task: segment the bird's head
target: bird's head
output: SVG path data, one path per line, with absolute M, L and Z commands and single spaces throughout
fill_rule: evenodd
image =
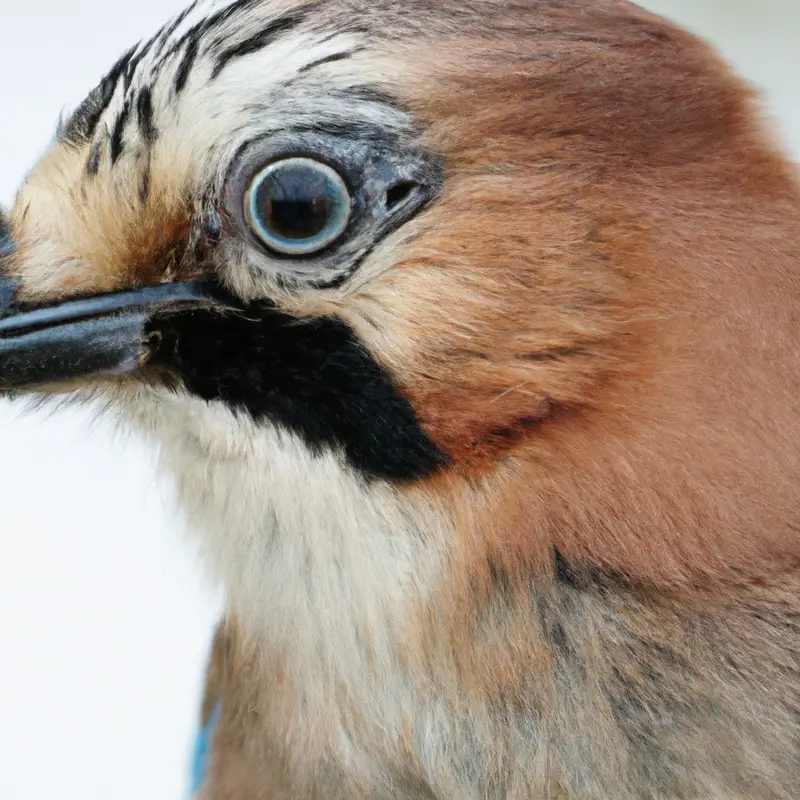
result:
M 197 4 L 125 54 L 75 112 L 64 119 L 55 141 L 23 183 L 10 216 L 3 268 L 16 293 L 12 312 L 0 321 L 0 383 L 5 390 L 80 383 L 171 441 L 180 436 L 197 444 L 196 457 L 284 464 L 287 449 L 386 496 L 494 537 L 492 547 L 551 557 L 554 544 L 568 556 L 670 581 L 727 567 L 759 569 L 783 528 L 795 460 L 782 441 L 793 393 L 785 297 L 797 297 L 796 271 L 798 194 L 790 169 L 759 130 L 748 93 L 703 43 L 626 2 L 562 0 L 497 2 L 231 0 Z M 752 457 L 763 459 L 758 471 L 743 467 Z

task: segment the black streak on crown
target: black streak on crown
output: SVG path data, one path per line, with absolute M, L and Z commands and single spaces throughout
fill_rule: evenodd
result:
M 188 41 L 187 45 L 175 74 L 173 81 L 173 87 L 176 94 L 180 94 L 186 86 L 188 79 L 198 54 L 199 43 L 197 39 L 193 39 Z
M 127 51 L 116 63 L 99 84 L 80 105 L 67 122 L 60 134 L 60 138 L 65 141 L 75 143 L 84 143 L 89 141 L 95 134 L 100 117 L 107 108 L 115 92 L 120 79 L 134 57 L 135 47 Z
M 125 129 L 131 109 L 130 101 L 126 100 L 117 118 L 110 138 L 109 147 L 109 153 L 112 166 L 117 162 L 121 155 L 123 150 L 123 140 Z
M 420 478 L 438 471 L 449 460 L 422 430 L 410 404 L 398 391 L 388 373 L 370 356 L 346 322 L 335 318 L 296 319 L 266 306 L 233 314 L 194 313 L 171 320 L 154 363 L 177 373 L 188 390 L 203 399 L 221 401 L 258 419 L 266 419 L 297 434 L 316 453 L 327 447 L 342 450 L 349 464 L 368 477 L 404 481 Z
M 234 60 L 258 52 L 273 43 L 284 34 L 292 30 L 306 18 L 306 13 L 301 11 L 294 11 L 272 21 L 250 37 L 221 51 L 212 73 L 212 80 L 216 79 L 229 63 Z
M 137 118 L 140 131 L 142 137 L 146 143 L 151 144 L 157 138 L 157 130 L 154 123 L 154 117 L 152 95 L 152 91 L 149 87 L 145 87 L 140 92 L 137 101 Z

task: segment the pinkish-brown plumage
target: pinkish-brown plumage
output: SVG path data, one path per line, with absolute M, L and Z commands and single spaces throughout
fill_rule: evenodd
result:
M 31 300 L 102 291 L 210 273 L 247 300 L 267 297 L 290 317 L 341 319 L 411 407 L 423 433 L 449 463 L 410 481 L 362 475 L 341 447 L 311 448 L 297 431 L 228 410 L 224 402 L 127 380 L 91 382 L 91 389 L 156 440 L 211 567 L 228 588 L 228 612 L 217 634 L 203 715 L 222 702 L 203 800 L 256 800 L 388 798 L 787 799 L 799 796 L 800 380 L 800 182 L 763 122 L 753 94 L 703 42 L 627 2 L 588 0 L 298 3 L 232 3 L 230 20 L 213 34 L 238 40 L 285 19 L 273 38 L 210 81 L 212 51 L 196 53 L 196 78 L 175 94 L 186 51 L 132 68 L 129 105 L 145 85 L 153 92 L 154 141 L 127 132 L 119 164 L 96 163 L 126 98 L 122 89 L 91 136 L 56 143 L 22 188 L 11 219 L 18 249 L 7 265 Z M 358 87 L 352 114 L 442 159 L 443 179 L 436 199 L 366 252 L 356 269 L 331 287 L 279 280 L 283 262 L 262 263 L 242 244 L 223 202 L 217 238 L 204 236 L 205 175 L 223 172 L 217 138 L 252 121 L 233 112 L 246 83 L 248 110 L 260 96 L 275 131 L 291 130 L 308 106 L 313 120 L 331 113 L 338 91 Z

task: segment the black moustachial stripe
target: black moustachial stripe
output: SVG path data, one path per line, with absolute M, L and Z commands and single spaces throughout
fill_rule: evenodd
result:
M 312 450 L 319 451 L 325 446 L 343 451 L 348 463 L 368 477 L 406 482 L 433 473 L 449 460 L 421 428 L 411 405 L 398 391 L 390 376 L 368 353 L 346 322 L 331 317 L 299 320 L 266 306 L 248 308 L 243 314 L 195 313 L 160 323 L 161 345 L 153 363 L 177 375 L 187 390 L 204 399 L 221 401 L 259 420 L 264 418 L 299 435 Z
M 301 10 L 289 13 L 272 21 L 252 36 L 236 44 L 221 50 L 213 70 L 211 78 L 216 79 L 229 63 L 235 59 L 258 52 L 275 41 L 282 35 L 292 30 L 307 17 L 307 12 Z

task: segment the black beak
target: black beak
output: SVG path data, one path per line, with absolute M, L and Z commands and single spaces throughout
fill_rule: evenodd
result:
M 95 377 L 133 373 L 146 364 L 158 343 L 160 323 L 175 315 L 201 310 L 221 309 L 225 306 L 209 281 L 193 281 L 169 283 L 122 292 L 105 294 L 48 304 L 13 305 L 15 285 L 12 279 L 0 277 L 0 391 L 27 389 Z

